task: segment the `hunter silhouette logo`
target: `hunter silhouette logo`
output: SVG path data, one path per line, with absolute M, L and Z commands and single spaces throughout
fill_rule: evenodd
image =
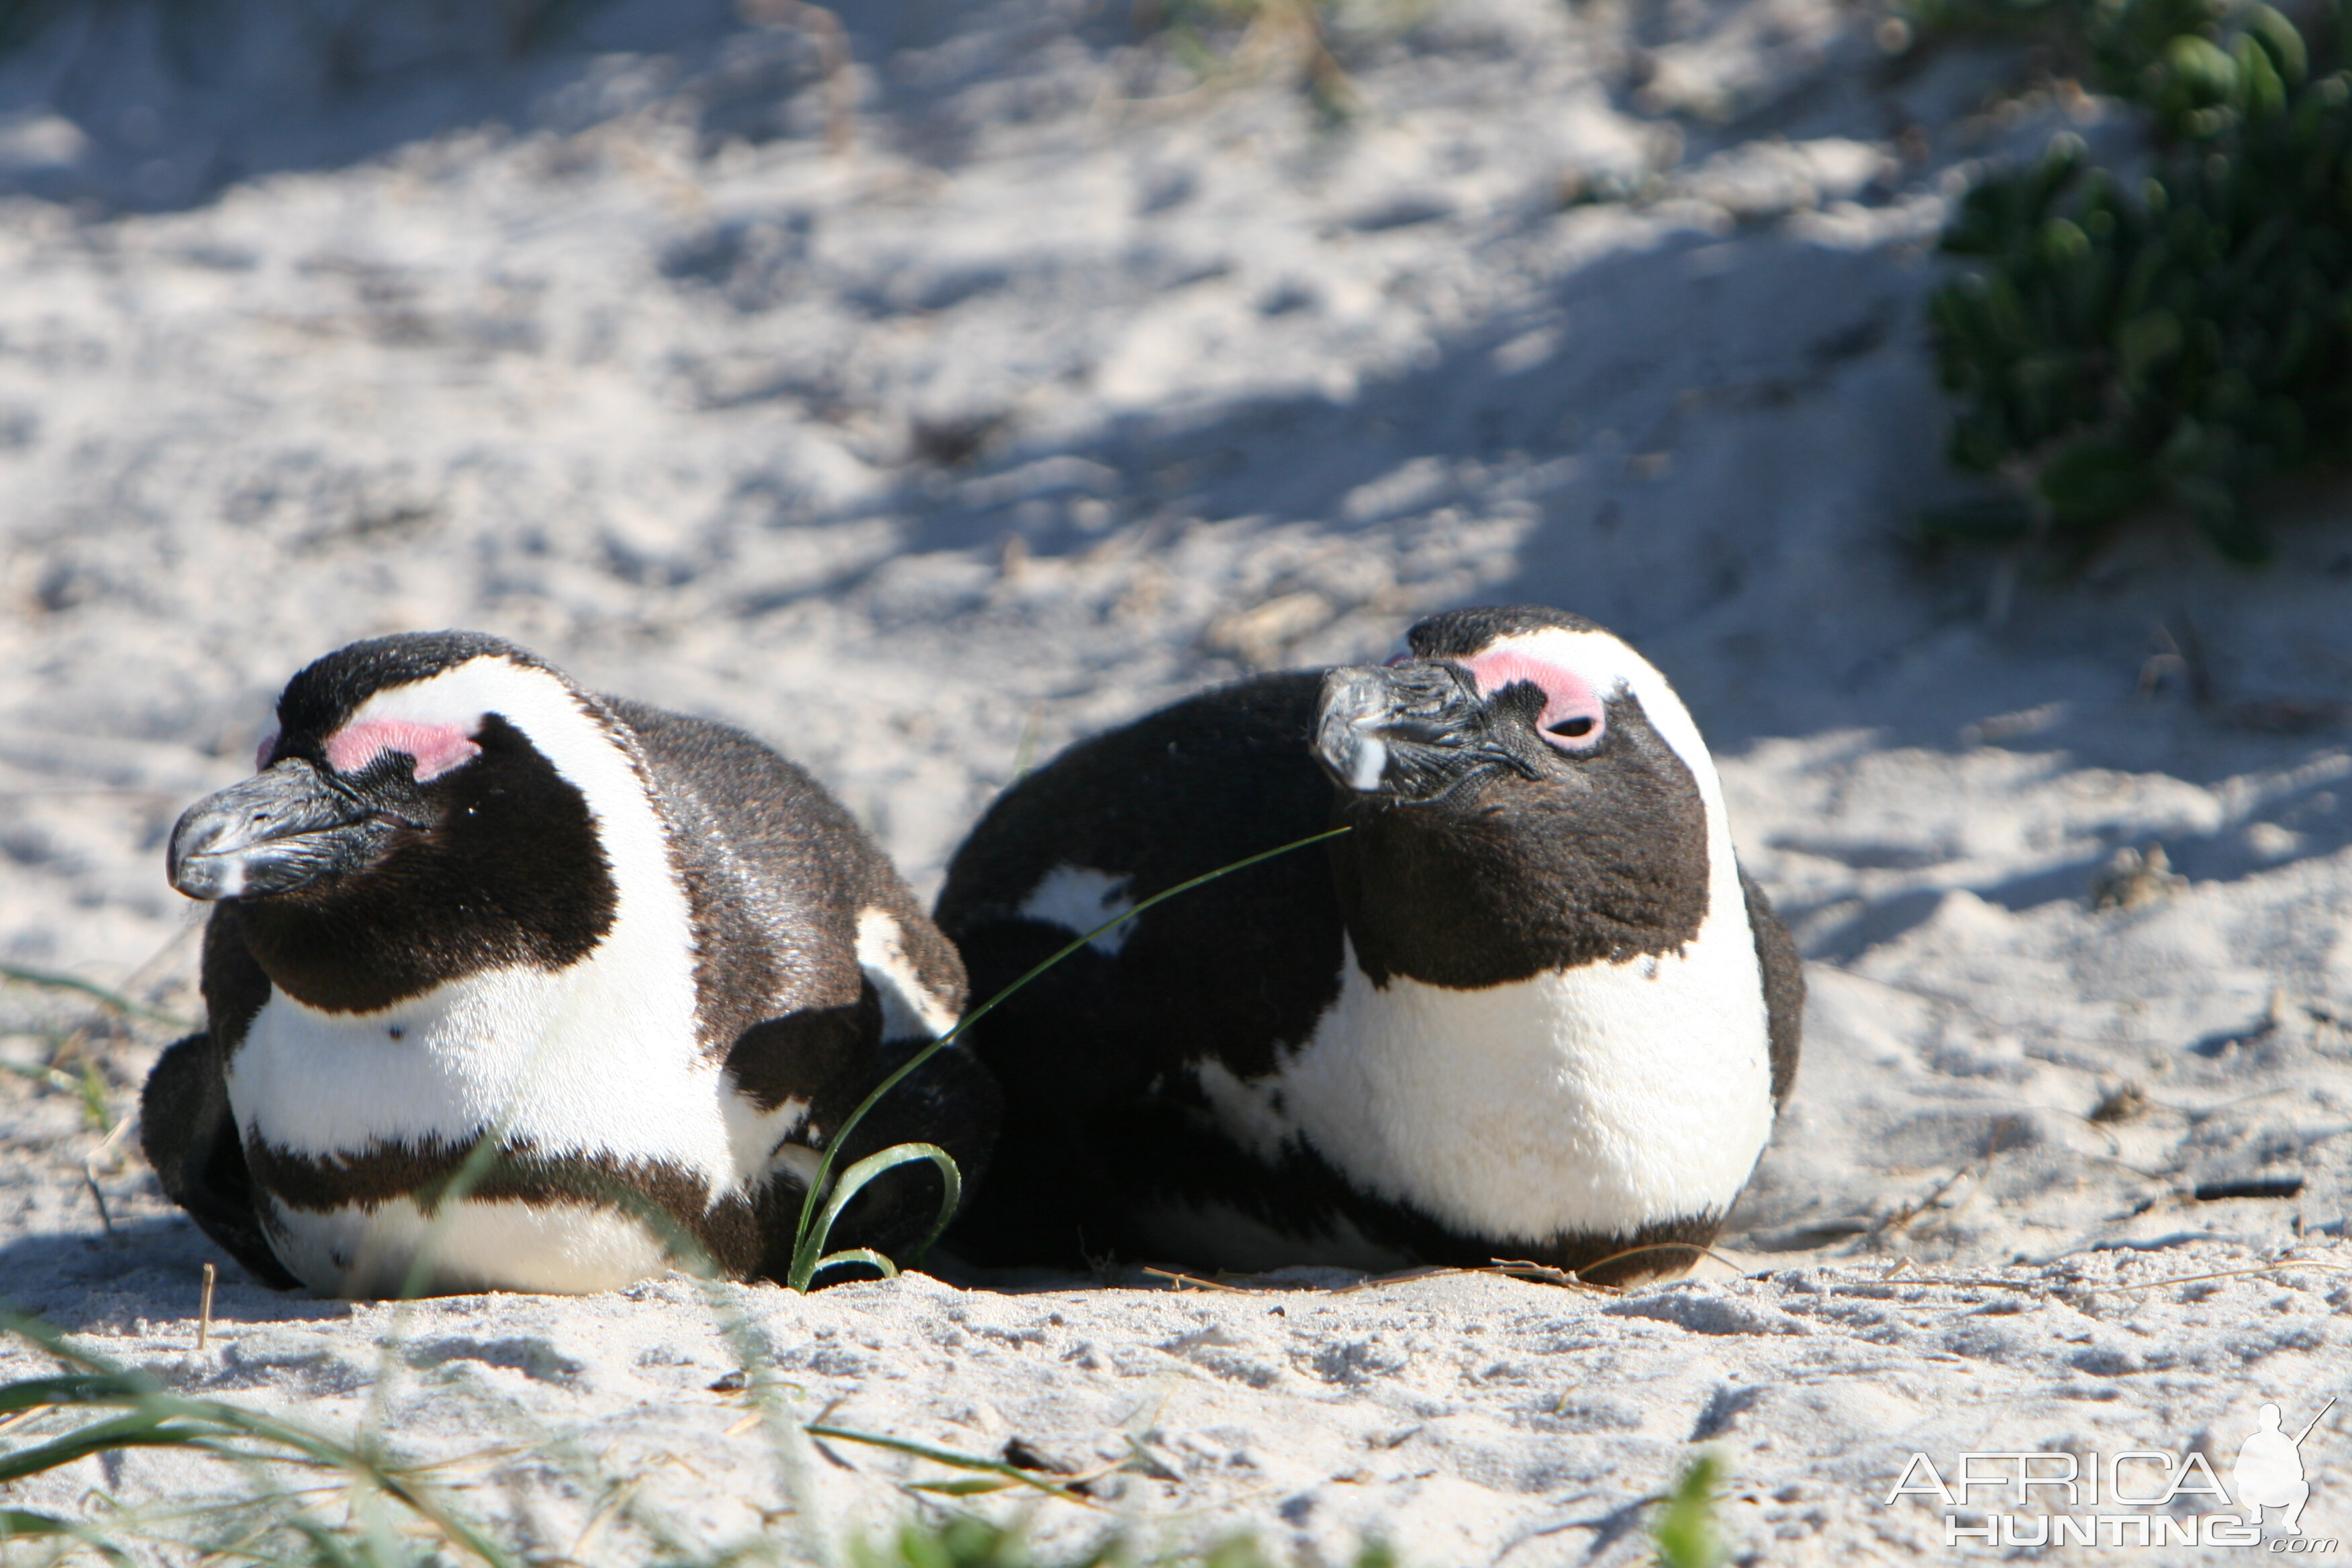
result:
M 2333 1398 L 2291 1439 L 2283 1430 L 2282 1407 L 2266 1402 L 2260 1406 L 2258 1430 L 2242 1444 L 2231 1474 L 2238 1503 L 2249 1511 L 2250 1521 L 2259 1528 L 2263 1509 L 2274 1506 L 2286 1510 L 2281 1527 L 2287 1534 L 2301 1535 L 2299 1519 L 2310 1494 L 2299 1447 L 2337 1401 Z
M 1963 1452 L 1948 1471 L 1925 1454 L 1915 1452 L 1884 1503 L 1893 1508 L 1908 1497 L 1942 1513 L 1943 1544 L 2010 1548 L 2053 1545 L 2263 1547 L 2271 1553 L 2335 1553 L 2341 1542 L 2305 1536 L 2300 1520 L 2313 1491 L 2300 1448 L 2338 1401 L 2332 1397 L 2297 1433 L 2286 1432 L 2280 1405 L 2261 1404 L 2254 1430 L 2241 1445 L 2226 1487 L 2201 1450 L 2143 1448 L 2083 1453 L 2061 1450 L 1990 1450 Z M 2263 1514 L 2273 1507 L 2284 1513 L 2265 1543 Z

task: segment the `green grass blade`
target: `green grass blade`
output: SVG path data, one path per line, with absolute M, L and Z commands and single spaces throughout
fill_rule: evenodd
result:
M 69 1374 L 62 1376 L 23 1380 L 0 1386 L 0 1416 L 33 1408 L 105 1404 L 136 1396 L 148 1390 L 119 1376 L 101 1374 Z
M 46 1322 L 0 1306 L 0 1332 L 14 1334 L 35 1343 L 51 1357 L 100 1379 L 113 1379 L 118 1389 L 138 1392 L 154 1392 L 158 1385 L 142 1374 L 126 1372 L 100 1355 L 75 1347 L 65 1334 Z M 36 1385 L 61 1380 L 32 1380 Z
M 82 1092 L 82 1086 L 68 1075 L 60 1070 L 43 1064 L 0 1058 L 0 1071 L 11 1072 L 41 1084 L 46 1087 L 64 1093 L 76 1094 Z
M 845 1207 L 865 1185 L 888 1170 L 920 1160 L 931 1160 L 941 1173 L 944 1187 L 940 1213 L 916 1256 L 927 1250 L 951 1220 L 961 1201 L 961 1184 L 960 1173 L 953 1159 L 938 1146 L 926 1143 L 902 1143 L 864 1158 L 844 1173 L 814 1225 L 798 1240 L 789 1282 L 793 1289 L 805 1292 L 815 1272 L 823 1266 L 817 1256 Z M 878 1261 L 880 1256 L 860 1247 L 864 1261 Z M 889 1265 L 887 1272 L 895 1277 L 896 1265 Z M 835 1255 L 845 1259 L 853 1254 Z
M 193 1022 L 149 1007 L 106 987 L 68 975 L 0 963 L 0 980 L 49 989 L 69 991 L 87 995 L 112 1010 L 182 1030 L 197 1027 Z
M 104 1452 L 141 1447 L 186 1447 L 199 1444 L 207 1435 L 200 1426 L 174 1424 L 171 1417 L 142 1412 L 89 1425 L 64 1437 L 0 1457 L 0 1486 Z
M 1082 1494 L 1005 1461 L 988 1458 L 908 1439 L 813 1422 L 803 1428 L 813 1437 L 851 1442 L 909 1455 L 952 1468 L 1001 1478 L 1005 1483 L 1022 1485 L 1086 1508 L 1099 1506 Z
M 203 1407 L 225 1426 L 299 1452 L 320 1465 L 340 1469 L 396 1499 L 451 1541 L 494 1568 L 512 1568 L 517 1560 L 440 1499 L 437 1489 L 389 1466 L 374 1455 L 336 1443 L 287 1422 L 234 1405 L 208 1405 Z
M 1166 900 L 1222 878 L 1291 852 L 1344 835 L 1350 829 L 1344 826 L 1303 837 L 1228 864 L 1158 892 L 1062 947 L 978 1006 L 967 1012 L 952 1029 L 918 1051 L 865 1097 L 829 1140 L 815 1176 L 805 1194 L 795 1234 L 793 1255 L 796 1261 L 810 1247 L 809 1236 L 831 1182 L 835 1160 L 856 1129 L 880 1100 L 937 1053 L 953 1045 L 976 1023 L 1043 974 L 1101 937 Z M 793 1289 L 805 1291 L 806 1284 L 793 1283 Z
M 5 1313 L 0 1324 L 59 1356 L 100 1368 L 90 1373 L 0 1384 L 0 1411 L 114 1406 L 125 1413 L 36 1447 L 0 1457 L 0 1485 L 97 1454 L 133 1447 L 179 1447 L 232 1460 L 303 1462 L 343 1473 L 401 1502 L 455 1545 L 494 1568 L 512 1568 L 517 1560 L 440 1499 L 436 1489 L 371 1452 L 339 1443 L 292 1422 L 230 1404 L 182 1398 L 159 1392 L 144 1377 L 116 1371 L 71 1348 L 53 1328 Z M 238 1437 L 261 1446 L 257 1450 L 235 1444 Z
M 111 1562 L 127 1564 L 132 1561 L 129 1555 L 81 1523 L 26 1510 L 0 1508 L 0 1546 L 12 1540 L 63 1537 L 82 1542 Z
M 1715 1454 L 1702 1451 L 1689 1462 L 1666 1501 L 1654 1531 L 1660 1568 L 1717 1568 L 1724 1561 L 1715 1517 L 1716 1491 L 1721 1474 L 1721 1463 Z
M 836 1251 L 817 1259 L 811 1271 L 813 1276 L 835 1266 L 860 1263 L 877 1268 L 885 1278 L 896 1278 L 900 1271 L 890 1258 L 871 1248 L 859 1247 Z

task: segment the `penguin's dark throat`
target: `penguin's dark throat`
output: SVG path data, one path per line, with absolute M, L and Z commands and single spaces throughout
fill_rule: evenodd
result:
M 1705 805 L 1695 777 L 1629 697 L 1608 704 L 1606 749 L 1591 762 L 1557 762 L 1538 779 L 1502 765 L 1467 765 L 1456 781 L 1426 798 L 1401 800 L 1389 790 L 1335 789 L 1331 821 L 1354 829 L 1328 847 L 1336 888 L 1358 966 L 1377 986 L 1397 975 L 1448 989 L 1475 990 L 1592 963 L 1615 963 L 1679 953 L 1696 938 L 1709 909 L 1711 873 Z M 1512 703 L 1520 689 L 1506 688 L 1489 708 Z
M 178 819 L 170 844 L 168 866 L 171 885 L 188 897 L 209 900 L 271 896 L 297 891 L 331 877 L 360 869 L 378 858 L 404 820 L 368 803 L 302 759 L 289 759 L 198 803 Z
M 1486 699 L 1469 672 L 1452 663 L 1413 662 L 1393 667 L 1338 668 L 1326 675 L 1319 701 L 1313 750 L 1318 761 L 1341 790 L 1403 805 L 1433 804 L 1498 772 L 1535 779 L 1541 771 L 1528 721 L 1543 706 L 1542 694 L 1532 686 L 1514 686 Z

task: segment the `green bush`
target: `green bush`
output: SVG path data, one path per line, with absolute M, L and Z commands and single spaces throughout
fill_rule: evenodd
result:
M 2257 561 L 2270 545 L 2252 502 L 2265 483 L 2345 455 L 2352 438 L 2352 72 L 2343 68 L 2352 6 L 2337 0 L 2306 30 L 2263 4 L 2226 8 L 2204 0 L 2048 0 L 2040 7 L 1973 0 L 2005 24 L 2040 26 L 2105 89 L 2146 108 L 2159 138 L 2154 168 L 2135 188 L 2088 163 L 2080 141 L 2062 136 L 2037 164 L 1989 176 L 1967 194 L 1942 247 L 1970 265 L 1930 302 L 1943 383 L 1963 401 L 1949 440 L 1956 464 L 2010 481 L 2004 496 L 1930 515 L 1930 531 L 2001 542 L 2042 537 L 2079 561 L 2134 516 L 2162 506 L 2187 514 L 2226 557 Z

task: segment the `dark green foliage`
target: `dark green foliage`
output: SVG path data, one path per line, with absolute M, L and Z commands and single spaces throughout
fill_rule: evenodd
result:
M 2349 8 L 2336 0 L 2310 37 L 2263 4 L 2224 12 L 2210 0 L 2048 0 L 2042 12 L 2075 18 L 2080 48 L 2102 85 L 2150 110 L 2161 139 L 2154 170 L 2133 189 L 2087 163 L 2080 142 L 2063 136 L 2035 166 L 1997 174 L 1969 191 L 1942 247 L 1973 265 L 1931 301 L 1943 384 L 1963 400 L 1949 447 L 1958 466 L 2019 481 L 2021 498 L 1935 514 L 1927 526 L 1949 537 L 2003 541 L 2040 532 L 2078 559 L 2133 515 L 2160 505 L 2186 513 L 2225 556 L 2259 560 L 2269 542 L 2248 503 L 2263 483 L 2345 454 L 2352 435 L 2352 72 L 2341 68 Z
M 2294 25 L 2271 5 L 2242 0 L 1920 0 L 1912 9 L 1923 27 L 1934 33 L 2007 36 L 2042 44 L 2051 51 L 2057 68 L 2083 77 L 2098 90 L 2154 108 L 2170 129 L 2185 129 L 2186 117 L 2217 107 L 2238 90 L 2235 72 L 2243 69 L 2284 86 L 2286 79 L 2309 76 L 2307 46 Z M 2254 46 L 2271 51 L 2267 61 L 2250 61 L 2240 51 Z

